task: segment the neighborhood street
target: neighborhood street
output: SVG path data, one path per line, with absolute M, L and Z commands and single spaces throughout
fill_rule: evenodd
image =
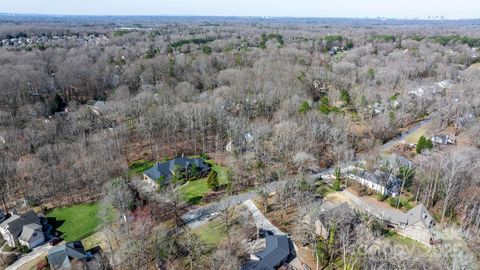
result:
M 182 218 L 186 224 L 191 228 L 197 228 L 208 222 L 208 216 L 216 212 L 224 210 L 231 206 L 238 205 L 246 201 L 254 198 L 258 195 L 257 191 L 248 191 L 250 192 L 243 193 L 229 197 L 217 202 L 191 210 L 183 215 Z M 431 118 L 427 118 L 427 119 L 420 121 L 408 130 L 403 132 L 398 136 L 393 138 L 389 141 L 382 145 L 382 152 L 390 148 L 394 145 L 401 142 L 406 137 L 413 132 L 431 122 Z M 274 192 L 287 182 L 287 180 L 280 180 L 282 181 L 271 182 L 266 185 L 267 192 Z M 333 168 L 329 168 L 317 173 L 310 175 L 310 180 L 313 180 L 323 176 L 328 175 L 333 173 Z M 342 170 L 350 166 L 349 163 L 343 166 Z
M 199 227 L 204 224 L 208 222 L 208 216 L 216 212 L 224 210 L 232 206 L 238 205 L 246 201 L 254 198 L 258 195 L 257 191 L 248 191 L 250 192 L 243 193 L 236 195 L 231 196 L 220 201 L 215 203 L 212 203 L 206 206 L 200 207 L 190 211 L 182 216 L 182 218 L 189 227 L 193 229 Z M 273 192 L 275 191 L 287 182 L 287 180 L 280 181 L 272 182 L 266 185 L 267 192 Z

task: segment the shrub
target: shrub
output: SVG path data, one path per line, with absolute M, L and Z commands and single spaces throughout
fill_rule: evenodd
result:
M 205 44 L 202 48 L 202 52 L 208 55 L 212 53 L 212 48 L 206 45 Z
M 198 156 L 201 156 L 199 157 L 205 160 L 209 160 L 210 158 L 206 153 L 202 153 Z
M 417 143 L 416 150 L 417 154 L 421 154 L 423 150 L 427 149 L 431 149 L 433 148 L 433 144 L 431 140 L 432 139 L 427 139 L 423 136 L 421 136 L 418 141 Z
M 207 179 L 207 183 L 210 189 L 214 190 L 214 191 L 218 189 L 219 187 L 218 176 L 216 171 L 215 170 L 211 170 L 209 174 Z
M 381 193 L 377 193 L 376 196 L 377 200 L 382 201 L 382 202 L 386 200 L 388 197 L 389 196 Z
M 64 110 L 67 104 L 66 103 L 60 95 L 56 94 L 51 104 L 50 105 L 50 113 L 53 114 L 57 112 L 60 112 Z
M 344 103 L 348 105 L 349 103 L 350 105 L 350 95 L 348 91 L 344 89 L 340 91 L 342 92 L 341 93 L 340 98 Z
M 21 246 L 18 246 L 18 251 L 24 254 L 26 254 L 32 251 L 31 250 L 28 246 L 23 245 L 19 245 Z
M 335 178 L 334 182 L 333 183 L 333 189 L 336 191 L 340 191 L 340 187 L 341 183 L 339 178 Z
M 299 111 L 301 113 L 305 113 L 311 109 L 311 108 L 308 102 L 306 101 L 304 101 L 301 105 Z

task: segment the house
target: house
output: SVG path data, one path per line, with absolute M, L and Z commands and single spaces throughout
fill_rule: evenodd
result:
M 18 239 L 20 244 L 26 246 L 31 249 L 41 244 L 45 241 L 45 237 L 43 232 L 42 230 L 42 226 L 38 224 L 33 223 L 23 226 L 23 228 L 20 236 Z
M 431 138 L 432 142 L 438 144 L 446 145 L 451 144 L 455 144 L 456 142 L 456 140 L 452 138 L 451 138 L 447 135 L 442 134 L 440 135 L 436 135 Z
M 370 173 L 362 169 L 357 168 L 357 172 L 354 172 L 347 174 L 347 177 L 359 183 L 384 195 L 389 196 L 396 197 L 399 193 L 402 181 L 391 173 L 376 172 L 375 174 Z
M 80 269 L 84 269 L 86 262 L 89 257 L 89 255 L 85 250 L 82 243 L 79 240 L 74 242 L 70 242 L 49 250 L 47 258 L 50 265 L 50 269 L 55 270 Z
M 423 204 L 420 204 L 405 213 L 398 210 L 387 210 L 383 211 L 382 216 L 382 220 L 388 224 L 396 229 L 397 233 L 406 237 L 410 238 L 428 245 L 434 237 L 433 229 L 435 225 L 435 221 L 429 212 Z
M 360 222 L 354 210 L 346 203 L 341 204 L 321 212 L 315 222 L 315 230 L 316 234 L 321 236 L 325 239 L 328 238 L 330 228 L 335 228 L 341 230 L 348 227 L 352 228 Z
M 266 235 L 265 239 L 266 241 L 266 247 L 265 249 L 250 256 L 250 260 L 241 267 L 242 270 L 274 270 L 278 268 L 284 264 L 289 262 L 294 259 L 296 255 L 293 243 L 286 235 Z
M 0 224 L 0 232 L 5 240 L 9 246 L 13 247 L 17 247 L 18 245 L 27 243 L 30 249 L 37 246 L 44 241 L 44 236 L 42 231 L 37 227 L 40 226 L 41 228 L 41 223 L 39 218 L 33 210 L 20 215 L 13 214 L 6 220 Z M 43 238 L 42 242 L 39 240 Z
M 170 183 L 173 177 L 176 173 L 180 173 L 184 174 L 182 178 L 188 178 L 196 176 L 198 178 L 202 177 L 207 175 L 211 168 L 206 164 L 202 158 L 197 158 L 177 157 L 168 161 L 160 163 L 156 163 L 153 167 L 147 170 L 143 174 L 144 180 L 150 183 L 155 187 L 158 185 L 164 185 Z
M 388 169 L 392 169 L 395 173 L 399 173 L 398 172 L 401 167 L 412 168 L 413 166 L 413 162 L 404 157 L 400 155 L 395 154 L 391 154 L 381 160 L 380 165 L 382 167 L 384 167 Z

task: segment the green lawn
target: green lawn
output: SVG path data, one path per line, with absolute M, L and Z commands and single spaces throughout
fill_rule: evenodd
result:
M 222 239 L 226 238 L 226 232 L 225 234 L 224 226 L 220 223 L 216 221 L 212 221 L 200 227 L 193 230 L 194 233 L 198 235 L 203 242 L 204 242 L 209 246 L 213 248 L 218 246 Z
M 207 178 L 204 178 L 196 180 L 187 182 L 186 184 L 180 187 L 180 192 L 186 201 L 193 204 L 199 203 L 205 195 L 209 193 L 211 190 L 208 186 L 207 182 Z M 220 185 L 227 185 L 229 182 L 228 169 L 217 164 L 216 164 L 209 160 L 206 162 L 212 165 L 212 170 L 216 171 L 218 176 L 218 180 Z
M 410 142 L 408 143 L 416 144 L 421 136 L 429 137 L 427 135 L 427 133 L 433 128 L 431 122 L 419 128 L 415 131 L 407 136 L 405 139 L 405 141 Z
M 141 174 L 146 170 L 150 168 L 155 165 L 155 162 L 153 161 L 142 160 L 138 160 L 133 162 L 129 165 L 128 175 L 130 176 L 134 175 Z
M 97 216 L 99 208 L 99 203 L 88 203 L 86 204 L 80 204 L 67 207 L 57 208 L 50 211 L 47 215 L 49 222 L 54 228 L 56 230 L 62 233 L 62 237 L 66 242 L 80 240 L 94 234 L 101 221 Z

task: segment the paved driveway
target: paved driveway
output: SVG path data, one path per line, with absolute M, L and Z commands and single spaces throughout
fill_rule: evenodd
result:
M 12 264 L 5 269 L 6 270 L 14 270 L 31 261 L 38 258 L 43 255 L 44 257 L 48 251 L 49 250 L 55 246 L 52 246 L 47 243 L 44 244 L 35 248 L 29 253 L 21 257 Z M 57 244 L 57 246 L 63 243 L 64 242 Z

